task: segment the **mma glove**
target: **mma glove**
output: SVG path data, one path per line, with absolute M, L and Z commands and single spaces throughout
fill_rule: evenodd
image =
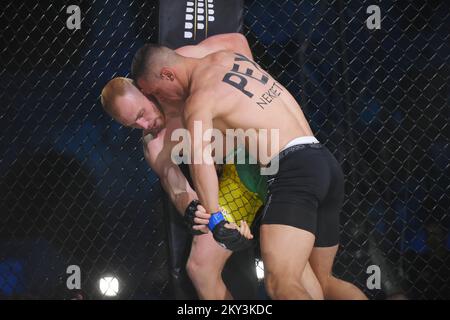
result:
M 235 252 L 247 249 L 254 245 L 253 239 L 248 239 L 245 237 L 236 229 L 227 228 L 225 225 L 229 222 L 225 220 L 225 219 L 222 213 L 219 211 L 211 216 L 210 221 L 208 225 L 209 229 L 212 231 L 214 239 L 223 247 L 234 252 Z
M 200 235 L 204 234 L 202 231 L 193 229 L 193 226 L 198 225 L 202 225 L 195 222 L 194 219 L 196 217 L 195 213 L 197 210 L 197 206 L 201 203 L 197 200 L 192 200 L 191 202 L 186 209 L 184 215 L 184 221 L 187 227 L 192 235 Z

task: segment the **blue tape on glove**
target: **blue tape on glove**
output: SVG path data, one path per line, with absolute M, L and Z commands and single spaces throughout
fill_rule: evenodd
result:
M 208 225 L 208 228 L 212 231 L 214 230 L 215 226 L 225 219 L 221 211 L 220 211 L 211 215 Z

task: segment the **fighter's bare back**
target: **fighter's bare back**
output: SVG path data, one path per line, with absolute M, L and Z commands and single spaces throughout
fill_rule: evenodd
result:
M 254 62 L 243 55 L 229 51 L 222 51 L 205 56 L 191 74 L 189 96 L 185 104 L 192 110 L 198 108 L 211 112 L 213 127 L 225 134 L 227 129 L 259 130 L 264 129 L 274 129 L 279 131 L 278 150 L 271 150 L 267 154 L 270 158 L 278 153 L 281 148 L 294 138 L 302 136 L 313 136 L 312 131 L 299 105 L 290 93 L 280 84 Z M 255 139 L 254 143 L 264 147 L 270 145 L 270 136 L 259 135 L 248 139 Z

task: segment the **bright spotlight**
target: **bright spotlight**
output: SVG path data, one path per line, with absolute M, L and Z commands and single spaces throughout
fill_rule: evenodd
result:
M 258 280 L 260 280 L 264 279 L 264 265 L 262 260 L 256 260 L 255 262 L 256 268 L 256 272 Z
M 112 276 L 106 276 L 101 278 L 99 282 L 99 286 L 101 293 L 105 296 L 112 297 L 117 296 L 117 295 L 119 291 L 119 282 L 117 278 Z

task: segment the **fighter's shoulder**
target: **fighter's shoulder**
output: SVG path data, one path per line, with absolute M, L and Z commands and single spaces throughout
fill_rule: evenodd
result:
M 194 111 L 198 108 L 203 108 L 208 105 L 215 96 L 213 90 L 209 87 L 211 86 L 204 86 L 206 87 L 199 88 L 192 91 L 191 92 L 189 96 L 186 100 L 185 106 L 184 109 L 186 111 Z
M 219 34 L 211 36 L 199 43 L 201 45 L 207 45 L 215 43 L 220 43 L 229 44 L 235 42 L 247 42 L 246 38 L 243 34 L 239 33 L 227 33 L 223 34 Z
M 202 59 L 198 66 L 194 70 L 191 77 L 192 81 L 193 88 L 200 87 L 204 89 L 209 88 L 217 84 L 217 80 L 221 80 L 226 72 L 231 68 L 234 57 L 234 52 L 227 50 L 222 50 L 210 54 Z
M 142 133 L 142 142 L 144 147 L 144 151 L 151 152 L 153 153 L 161 151 L 165 141 L 165 138 L 168 133 L 166 128 L 162 128 L 159 132 L 149 131 L 143 130 Z
M 247 40 L 245 36 L 239 33 L 227 33 L 225 34 L 219 34 L 211 36 L 205 39 L 198 44 L 197 47 L 206 48 L 213 51 L 230 50 L 234 51 L 235 50 L 241 51 L 247 48 L 248 44 Z
M 163 128 L 157 135 L 147 132 L 148 133 L 143 132 L 142 141 L 144 155 L 147 160 L 152 168 L 158 164 L 156 162 L 165 161 L 170 153 L 172 145 L 170 139 L 170 135 L 174 130 L 167 130 L 167 128 Z

